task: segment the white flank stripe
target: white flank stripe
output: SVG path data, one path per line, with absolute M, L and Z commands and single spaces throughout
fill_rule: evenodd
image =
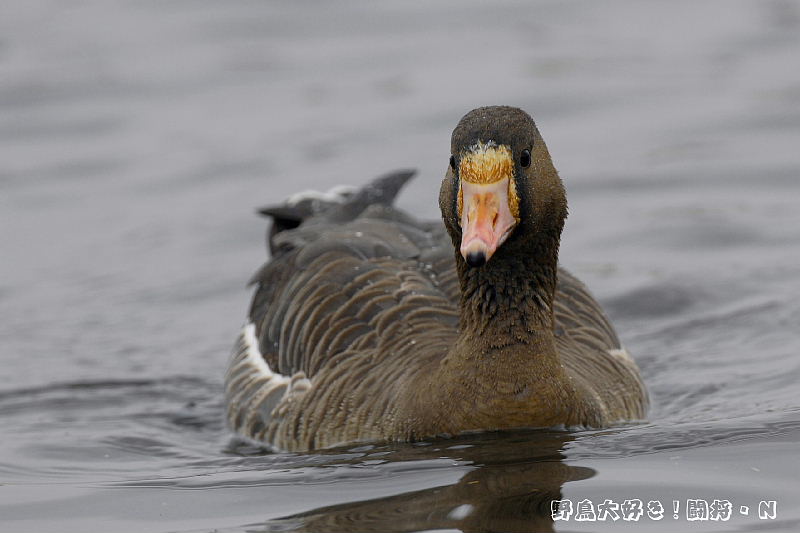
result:
M 452 520 L 462 520 L 466 518 L 471 515 L 474 510 L 474 506 L 470 504 L 463 504 L 452 509 L 448 514 L 447 517 Z
M 629 362 L 633 362 L 632 358 L 625 348 L 621 348 L 619 349 L 612 349 L 607 351 L 610 355 L 616 358 Z
M 269 379 L 270 383 L 270 387 L 274 385 L 278 385 L 282 383 L 289 383 L 291 378 L 272 371 L 260 352 L 258 341 L 255 335 L 255 325 L 252 323 L 247 323 L 243 329 L 243 335 L 246 348 L 246 354 L 247 362 L 254 367 L 259 374 Z

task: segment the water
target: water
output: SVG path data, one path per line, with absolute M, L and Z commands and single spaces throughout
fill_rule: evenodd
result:
M 800 297 L 800 68 L 800 4 L 790 1 L 648 2 L 409 2 L 357 3 L 151 0 L 121 1 L 10 1 L 0 8 L 0 515 L 0 530 L 13 532 L 82 531 L 508 531 L 640 529 L 656 531 L 795 530 L 800 527 L 798 441 L 800 437 Z M 567 187 L 570 208 L 561 261 L 588 284 L 609 311 L 628 350 L 638 359 L 654 403 L 647 423 L 599 431 L 490 434 L 408 445 L 354 447 L 309 454 L 271 454 L 232 438 L 222 423 L 222 373 L 250 297 L 244 282 L 264 259 L 264 223 L 253 210 L 302 189 L 361 183 L 389 169 L 413 166 L 421 172 L 398 203 L 418 216 L 437 217 L 436 192 L 447 163 L 450 131 L 463 113 L 481 104 L 519 104 L 534 114 Z M 634 499 L 662 501 L 664 519 L 551 522 L 549 501 L 564 498 L 573 502 Z M 730 500 L 730 521 L 686 521 L 687 499 Z M 759 501 L 776 501 L 776 519 L 759 519 Z

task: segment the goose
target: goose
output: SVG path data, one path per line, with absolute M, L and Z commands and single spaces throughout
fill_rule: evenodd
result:
M 275 220 L 268 238 L 272 257 L 251 279 L 255 291 L 246 322 L 237 338 L 225 377 L 226 419 L 233 431 L 277 450 L 300 452 L 365 441 L 410 441 L 475 432 L 544 427 L 605 427 L 618 422 L 642 420 L 648 407 L 648 395 L 636 363 L 622 346 L 613 327 L 585 285 L 558 264 L 560 238 L 567 213 L 565 189 L 533 119 L 521 109 L 504 106 L 475 108 L 463 117 L 452 132 L 449 164 L 438 195 L 443 223 L 420 221 L 392 205 L 395 197 L 414 172 L 402 171 L 386 174 L 362 188 L 294 198 L 261 211 Z

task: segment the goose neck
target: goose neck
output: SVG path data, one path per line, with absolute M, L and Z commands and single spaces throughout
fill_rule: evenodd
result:
M 524 344 L 528 341 L 541 340 L 542 336 L 553 336 L 553 302 L 557 273 L 557 257 L 538 254 L 510 254 L 505 256 L 496 256 L 483 267 L 469 268 L 462 259 L 458 266 L 461 288 L 461 335 L 477 342 L 484 340 L 494 347 L 515 344 Z

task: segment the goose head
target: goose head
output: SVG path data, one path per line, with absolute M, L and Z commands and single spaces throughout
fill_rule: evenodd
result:
M 453 131 L 449 164 L 440 192 L 440 207 L 446 227 L 464 263 L 471 268 L 489 267 L 505 254 L 529 254 L 532 249 L 546 250 L 550 253 L 557 254 L 560 235 L 567 212 L 565 192 L 543 140 L 532 118 L 519 108 L 503 106 L 475 108 L 464 116 Z

